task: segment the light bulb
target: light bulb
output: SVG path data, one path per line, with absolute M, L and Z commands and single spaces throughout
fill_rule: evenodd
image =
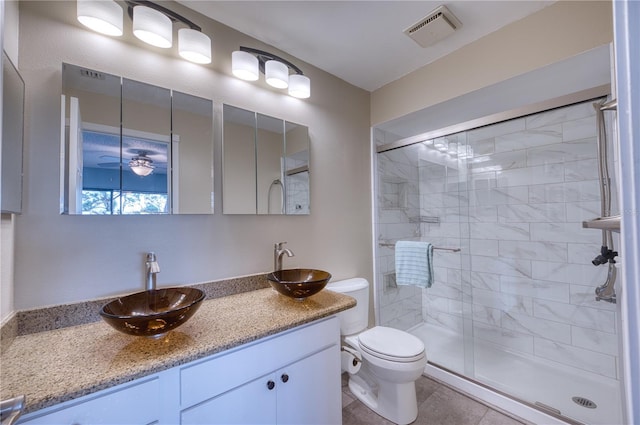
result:
M 265 79 L 268 84 L 274 87 L 278 88 L 283 89 L 288 87 L 288 82 L 289 78 L 288 71 L 288 67 L 283 63 L 276 60 L 270 60 L 265 63 Z
M 288 93 L 292 96 L 298 98 L 310 98 L 310 79 L 303 75 L 298 74 L 294 74 L 289 76 L 289 88 Z
M 145 6 L 135 6 L 133 9 L 133 32 L 136 37 L 145 42 L 154 46 L 162 48 L 170 48 L 172 45 L 172 24 L 170 19 L 161 12 Z
M 100 33 L 111 36 L 121 36 L 123 33 L 123 10 L 114 0 L 77 0 L 77 18 L 80 23 L 93 30 Z
M 178 43 L 179 55 L 185 59 L 198 64 L 206 64 L 211 63 L 211 41 L 208 36 L 199 31 L 188 28 L 183 28 L 178 31 Z
M 243 80 L 252 81 L 258 80 L 259 76 L 259 63 L 257 57 L 245 51 L 234 51 L 232 54 L 232 72 L 234 76 Z

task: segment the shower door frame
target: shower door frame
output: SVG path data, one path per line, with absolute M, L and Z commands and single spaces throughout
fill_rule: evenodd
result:
M 405 138 L 380 146 L 376 147 L 376 153 L 380 153 L 391 150 L 423 142 L 428 140 L 446 136 L 457 133 L 513 119 L 579 103 L 611 95 L 611 88 L 609 84 L 599 86 L 525 106 L 475 119 L 417 135 Z

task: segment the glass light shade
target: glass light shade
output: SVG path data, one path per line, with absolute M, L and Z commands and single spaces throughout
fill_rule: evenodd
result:
M 211 63 L 211 41 L 208 36 L 199 31 L 188 28 L 183 28 L 178 31 L 178 48 L 180 56 L 189 61 L 200 64 L 206 64 Z
M 243 80 L 252 81 L 258 80 L 259 76 L 259 63 L 257 57 L 245 51 L 234 51 L 232 54 L 232 72 L 234 76 Z
M 433 146 L 438 150 L 442 152 L 444 152 L 448 150 L 448 146 L 447 140 L 443 138 L 439 138 L 434 141 L 434 145 Z
M 131 169 L 133 173 L 142 177 L 150 175 L 153 171 L 155 167 L 153 166 L 151 161 L 145 158 L 134 157 L 128 164 Z
M 172 24 L 170 19 L 162 13 L 146 6 L 135 6 L 133 9 L 133 32 L 136 37 L 145 42 L 154 46 L 162 48 L 168 48 L 172 46 Z
M 289 75 L 289 86 L 288 93 L 292 96 L 298 98 L 310 98 L 310 79 L 303 75 L 295 74 Z
M 288 67 L 284 63 L 274 60 L 270 60 L 265 63 L 265 79 L 268 84 L 274 87 L 282 89 L 288 87 L 289 76 L 288 71 Z
M 123 33 L 123 9 L 114 0 L 77 0 L 77 18 L 80 23 L 93 30 L 100 33 L 111 36 L 121 36 Z

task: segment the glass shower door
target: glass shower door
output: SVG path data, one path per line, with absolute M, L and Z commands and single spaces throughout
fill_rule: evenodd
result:
M 407 330 L 425 341 L 429 362 L 546 411 L 576 421 L 592 424 L 622 423 L 621 413 L 616 305 L 595 301 L 594 289 L 606 280 L 606 267 L 594 267 L 590 261 L 600 252 L 601 232 L 582 228 L 582 221 L 600 216 L 595 117 L 592 100 L 417 143 L 378 154 L 377 290 L 379 324 Z M 393 243 L 400 239 L 425 240 L 437 247 L 433 256 L 435 280 L 430 289 L 395 286 Z

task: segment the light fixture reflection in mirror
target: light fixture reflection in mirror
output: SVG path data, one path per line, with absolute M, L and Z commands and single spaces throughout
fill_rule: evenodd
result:
M 133 157 L 129 162 L 128 165 L 135 174 L 144 177 L 150 175 L 153 171 L 155 167 L 152 160 L 146 157 L 146 155 L 144 152 L 137 156 Z

